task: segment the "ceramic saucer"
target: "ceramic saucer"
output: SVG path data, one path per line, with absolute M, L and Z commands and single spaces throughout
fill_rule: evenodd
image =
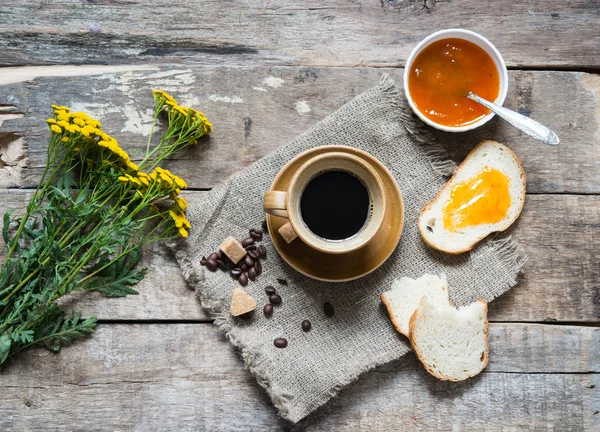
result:
M 293 268 L 303 274 L 315 279 L 331 282 L 341 282 L 353 280 L 364 276 L 374 271 L 385 262 L 395 249 L 400 239 L 404 220 L 404 207 L 401 192 L 394 178 L 384 165 L 372 156 L 363 151 L 349 147 L 341 146 L 325 146 L 315 148 L 299 155 L 288 163 L 279 173 L 271 186 L 271 190 L 286 190 L 295 172 L 311 157 L 329 152 L 346 152 L 361 158 L 372 166 L 380 176 L 385 188 L 387 210 L 381 228 L 369 244 L 360 249 L 341 255 L 323 253 L 309 247 L 298 238 L 288 244 L 277 231 L 289 220 L 271 215 L 266 215 L 269 232 L 275 247 L 282 258 Z

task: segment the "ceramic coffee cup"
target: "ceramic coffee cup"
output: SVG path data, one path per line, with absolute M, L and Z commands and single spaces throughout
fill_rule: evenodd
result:
M 288 243 L 292 241 L 302 241 L 312 248 L 325 253 L 336 254 L 342 254 L 356 250 L 366 245 L 371 241 L 382 225 L 386 208 L 385 190 L 381 179 L 375 170 L 364 160 L 351 154 L 339 152 L 330 152 L 312 157 L 299 168 L 291 179 L 287 191 L 268 191 L 264 197 L 264 208 L 266 212 L 272 215 L 289 219 L 289 222 L 280 228 L 279 232 Z M 314 233 L 307 225 L 303 219 L 301 208 L 301 199 L 307 185 L 315 178 L 329 171 L 340 171 L 348 173 L 356 177 L 367 190 L 370 202 L 369 212 L 364 224 L 356 233 L 345 239 L 333 240 L 322 237 Z M 318 217 L 328 218 L 327 214 Z

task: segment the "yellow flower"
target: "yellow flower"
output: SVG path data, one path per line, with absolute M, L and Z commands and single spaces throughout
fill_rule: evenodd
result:
M 51 131 L 57 134 L 61 134 L 62 133 L 62 129 L 57 125 L 54 125 L 54 124 L 50 126 Z
M 87 125 L 85 125 L 81 130 L 81 134 L 86 137 L 89 138 L 91 133 L 96 129 L 91 126 Z M 76 119 L 76 120 L 80 120 L 81 121 L 80 119 Z
M 128 181 L 129 183 L 129 179 L 127 177 L 123 176 L 119 176 L 118 179 L 119 181 L 127 183 Z
M 134 163 L 128 160 L 126 164 L 128 168 L 134 171 L 139 171 L 139 166 Z
M 141 198 L 143 198 L 143 193 L 139 190 L 137 190 L 136 193 L 136 195 L 140 197 Z
M 70 116 L 67 111 L 59 111 L 55 113 L 58 120 L 67 121 L 70 119 Z
M 81 127 L 82 127 L 86 126 L 86 122 L 79 118 L 74 118 L 73 121 L 73 123 Z
M 79 152 L 80 150 L 80 148 L 78 147 L 74 147 L 73 150 L 75 153 Z
M 157 97 L 165 100 L 166 101 L 175 101 L 175 99 L 170 95 L 166 92 L 162 90 L 155 90 L 152 92 L 153 96 L 153 97 Z
M 76 118 L 82 120 L 87 124 L 90 124 L 95 122 L 95 120 L 90 117 L 90 116 L 83 112 L 75 112 L 70 115 L 74 118 Z
M 182 213 L 171 210 L 169 210 L 169 214 L 171 218 L 174 222 L 176 227 L 179 228 L 183 226 L 183 220 L 185 219 L 185 215 L 182 214 Z
M 62 127 L 63 128 L 71 127 L 70 126 L 70 125 L 67 121 L 61 120 L 57 122 L 58 126 Z
M 175 203 L 180 210 L 181 208 L 181 211 L 185 211 L 187 208 L 187 202 L 184 198 L 180 197 L 175 197 L 174 199 Z
M 51 118 L 50 118 L 45 121 L 49 124 L 55 124 L 58 122 L 55 119 Z
M 149 184 L 148 176 L 140 176 L 140 174 L 146 174 L 144 173 L 138 173 L 138 178 L 139 180 L 144 186 L 148 187 L 150 183 Z
M 175 183 L 176 183 L 179 188 L 183 189 L 187 189 L 188 186 L 186 182 L 181 178 L 177 176 L 174 176 Z
M 91 117 L 89 121 L 88 120 L 88 125 L 89 125 L 95 128 L 101 128 L 101 122 L 95 119 L 91 119 Z
M 187 238 L 188 236 L 188 231 L 187 231 L 182 227 L 180 227 L 178 231 L 179 231 L 179 233 L 183 238 Z
M 65 128 L 71 133 L 76 133 L 81 132 L 81 128 L 79 126 L 75 125 L 70 125 L 67 127 L 66 125 Z
M 69 108 L 65 106 L 60 106 L 52 104 L 51 106 L 54 111 L 63 111 L 70 112 L 70 108 Z
M 66 137 L 63 137 L 61 140 L 61 142 L 65 143 L 69 141 L 70 140 Z
M 164 173 L 160 173 L 160 177 L 163 181 L 169 185 L 172 185 L 173 183 L 173 179 Z

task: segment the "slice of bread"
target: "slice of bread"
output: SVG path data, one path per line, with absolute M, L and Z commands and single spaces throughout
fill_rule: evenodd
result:
M 460 381 L 476 375 L 486 367 L 488 362 L 488 334 L 487 303 L 481 299 L 469 305 L 457 309 L 452 306 L 437 307 L 425 296 L 410 320 L 410 339 L 413 350 L 428 372 L 441 380 Z
M 445 273 L 438 276 L 429 274 L 425 274 L 416 280 L 408 277 L 404 277 L 394 281 L 390 290 L 381 294 L 381 299 L 386 307 L 392 322 L 397 331 L 409 337 L 409 320 L 417 308 L 423 296 L 427 296 L 433 304 L 441 307 L 450 305 L 448 291 L 448 285 Z
M 419 218 L 419 230 L 424 241 L 432 247 L 441 251 L 454 254 L 465 252 L 470 250 L 481 240 L 493 232 L 506 230 L 517 218 L 521 212 L 525 199 L 526 181 L 525 174 L 520 162 L 514 153 L 507 147 L 494 141 L 487 140 L 482 142 L 472 150 L 456 171 L 452 178 L 447 182 L 435 198 L 423 208 Z M 465 182 L 479 175 L 486 166 L 495 169 L 506 175 L 509 181 L 510 206 L 505 217 L 500 221 L 496 223 L 469 226 L 455 230 L 451 230 L 444 226 L 443 210 L 450 197 L 454 186 Z

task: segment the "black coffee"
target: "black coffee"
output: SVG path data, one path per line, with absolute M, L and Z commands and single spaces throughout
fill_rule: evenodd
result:
M 307 185 L 300 198 L 300 209 L 302 217 L 307 227 L 314 233 L 323 238 L 331 240 L 342 240 L 353 236 L 363 227 L 369 216 L 371 203 L 367 188 L 358 178 L 344 171 L 327 171 L 312 179 Z

